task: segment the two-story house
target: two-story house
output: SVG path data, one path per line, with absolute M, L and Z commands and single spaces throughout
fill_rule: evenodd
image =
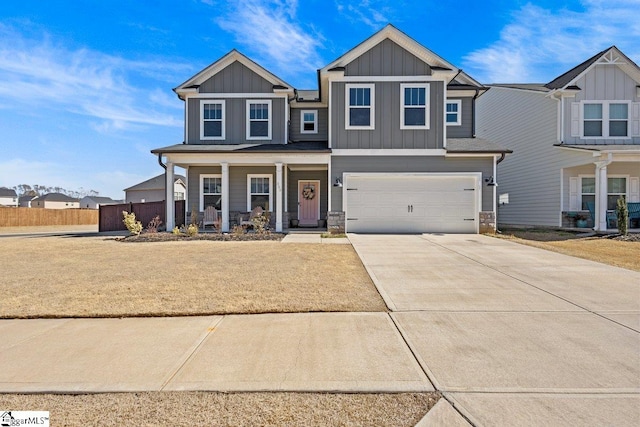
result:
M 318 71 L 318 90 L 298 90 L 234 49 L 229 53 L 173 90 L 185 104 L 184 143 L 152 150 L 166 168 L 166 182 L 173 182 L 174 166 L 187 169 L 187 210 L 202 212 L 211 204 L 221 213 L 222 231 L 229 230 L 236 218 L 258 206 L 269 212 L 275 231 L 282 231 L 294 219 L 302 226 L 317 226 L 319 220 L 328 219 L 330 229 L 351 232 L 453 232 L 476 233 L 494 225 L 496 198 L 496 165 L 509 151 L 488 141 L 475 138 L 475 102 L 487 89 L 465 73 L 392 26 L 388 26 Z M 174 215 L 170 207 L 167 213 L 167 225 L 172 228 Z M 165 197 L 172 202 L 171 189 Z
M 478 135 L 492 140 L 515 151 L 499 167 L 500 176 L 498 222 L 502 224 L 555 226 L 576 226 L 575 215 L 590 217 L 588 225 L 600 231 L 615 227 L 615 221 L 611 221 L 617 200 L 621 195 L 629 202 L 640 202 L 640 68 L 613 45 L 546 84 L 496 84 L 478 101 Z

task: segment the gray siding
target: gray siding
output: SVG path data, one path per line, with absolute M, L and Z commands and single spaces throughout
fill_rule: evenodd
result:
M 469 97 L 461 98 L 455 98 L 451 97 L 446 99 L 448 101 L 461 100 L 461 125 L 447 125 L 447 138 L 469 138 L 473 137 L 473 121 L 472 117 L 473 111 L 472 107 L 473 99 Z
M 273 84 L 251 70 L 237 60 L 201 84 L 199 88 L 199 93 L 273 93 Z
M 272 136 L 271 140 L 246 140 L 246 100 L 254 98 L 218 98 L 212 97 L 211 100 L 225 100 L 225 140 L 200 140 L 200 103 L 201 99 L 188 99 L 188 117 L 187 121 L 188 131 L 188 144 L 239 144 L 243 143 L 276 144 L 281 144 L 285 143 L 285 106 L 288 108 L 283 98 L 270 98 L 272 101 Z
M 298 180 L 320 180 L 320 213 L 321 219 L 325 219 L 328 207 L 328 194 L 327 196 L 328 182 L 327 171 L 291 171 L 288 176 L 287 191 L 289 219 L 297 219 L 298 215 Z
M 577 137 L 571 137 L 571 103 L 586 100 L 623 100 L 635 102 L 639 102 L 640 100 L 636 95 L 636 87 L 637 83 L 630 77 L 616 66 L 608 65 L 597 65 L 581 78 L 576 83 L 582 90 L 576 94 L 575 98 L 565 98 L 565 106 L 564 139 L 565 143 L 578 144 L 640 144 L 640 138 L 616 139 L 581 139 Z
M 431 70 L 430 66 L 389 39 L 386 39 L 359 57 L 354 60 L 345 67 L 345 76 L 388 76 L 431 75 Z
M 166 197 L 164 189 L 159 189 L 155 190 L 132 190 L 125 192 L 126 196 L 125 201 L 127 203 L 139 203 L 143 200 L 146 202 L 162 201 L 166 199 Z
M 563 167 L 589 162 L 590 156 L 555 147 L 557 140 L 557 102 L 546 97 L 544 93 L 539 93 L 521 90 L 493 87 L 477 100 L 477 133 L 479 137 L 485 138 L 514 151 L 499 164 L 496 179 L 498 183 L 498 195 L 508 194 L 509 203 L 498 207 L 498 222 L 502 224 L 558 226 L 560 221 L 561 181 L 561 171 Z
M 333 82 L 332 86 L 331 103 L 331 130 L 332 148 L 337 149 L 435 149 L 443 147 L 443 134 L 442 129 L 444 105 L 442 82 L 430 82 L 430 130 L 400 130 L 400 82 L 379 82 L 375 84 L 375 130 L 345 130 L 345 82 Z
M 493 174 L 493 158 L 454 158 L 411 156 L 333 156 L 331 170 L 332 178 L 341 177 L 343 173 L 348 172 L 396 173 L 411 172 L 453 173 L 458 172 L 481 172 L 484 180 Z M 486 186 L 483 181 L 482 211 L 493 211 L 493 187 Z M 342 200 L 342 188 L 332 186 L 333 190 L 331 195 L 332 211 L 343 211 Z
M 291 141 L 326 141 L 328 138 L 328 108 L 321 108 L 311 107 L 309 108 L 292 108 L 290 115 L 290 131 L 289 137 Z M 301 113 L 299 113 L 304 110 L 314 110 L 318 111 L 318 133 L 314 134 L 300 133 Z

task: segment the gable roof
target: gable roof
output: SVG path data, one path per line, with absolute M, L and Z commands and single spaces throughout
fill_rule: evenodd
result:
M 79 200 L 80 199 L 73 198 L 64 194 L 60 193 L 48 193 L 41 196 L 35 198 L 34 200 L 36 199 L 45 201 L 60 202 L 78 202 Z
M 568 88 L 585 73 L 598 63 L 605 63 L 616 64 L 624 71 L 640 83 L 640 67 L 615 46 L 611 46 L 595 55 L 587 60 L 561 75 L 545 85 L 549 89 L 564 89 Z
M 159 175 L 137 184 L 123 190 L 125 191 L 154 190 L 165 189 L 165 174 L 161 174 Z M 175 174 L 174 179 L 174 183 L 180 181 L 184 185 L 186 179 L 184 176 Z
M 14 189 L 12 189 L 4 187 L 0 187 L 0 197 L 17 197 L 17 194 Z
M 99 204 L 115 203 L 116 201 L 109 197 L 93 196 L 87 196 L 82 199 L 89 199 Z
M 182 93 L 196 91 L 201 84 L 228 66 L 235 62 L 239 62 L 274 85 L 274 89 L 287 90 L 293 90 L 293 86 L 289 84 L 264 68 L 235 49 L 232 49 L 231 51 L 202 70 L 172 90 L 180 96 Z
M 377 45 L 383 41 L 389 39 L 429 65 L 433 69 L 439 71 L 450 71 L 452 75 L 450 80 L 456 78 L 457 83 L 462 84 L 471 85 L 475 87 L 482 87 L 482 85 L 458 68 L 422 45 L 391 24 L 389 24 L 376 33 L 321 69 L 319 73 L 324 74 L 333 69 L 340 68 L 345 66 Z

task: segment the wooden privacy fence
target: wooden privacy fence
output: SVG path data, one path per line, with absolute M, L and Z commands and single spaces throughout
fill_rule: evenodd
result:
M 98 223 L 98 211 L 91 209 L 53 209 L 39 208 L 17 207 L 0 207 L 0 227 L 40 226 L 69 225 L 94 225 Z
M 110 231 L 126 231 L 127 229 L 123 222 L 122 211 L 132 212 L 136 214 L 136 219 L 142 223 L 143 227 L 147 227 L 149 223 L 155 216 L 159 216 L 162 222 L 161 227 L 165 227 L 165 201 L 158 202 L 136 203 L 129 203 L 114 205 L 101 205 L 99 208 L 99 232 Z M 185 200 L 175 201 L 175 224 L 179 226 L 185 223 Z

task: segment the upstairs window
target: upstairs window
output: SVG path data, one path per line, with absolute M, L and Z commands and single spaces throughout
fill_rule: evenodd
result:
M 375 129 L 374 118 L 375 92 L 375 86 L 372 84 L 346 84 L 346 106 L 345 110 L 346 114 L 345 121 L 346 124 L 345 129 Z
M 629 104 L 617 102 L 603 102 L 599 103 L 589 102 L 585 102 L 582 106 L 582 137 L 587 138 L 625 138 L 629 136 Z
M 317 124 L 317 110 L 303 110 L 301 112 L 301 116 L 300 123 L 301 121 L 300 130 L 301 133 L 312 134 L 318 133 Z
M 225 114 L 225 101 L 215 101 L 203 100 L 201 103 L 201 115 L 202 119 L 200 131 L 200 138 L 203 140 L 221 140 L 225 138 L 224 114 Z
M 271 118 L 271 109 L 272 105 L 271 100 L 247 100 L 247 107 L 246 140 L 270 140 L 271 138 L 272 123 Z
M 401 129 L 429 129 L 429 84 L 401 84 Z
M 449 100 L 446 104 L 446 125 L 461 125 L 461 100 Z

